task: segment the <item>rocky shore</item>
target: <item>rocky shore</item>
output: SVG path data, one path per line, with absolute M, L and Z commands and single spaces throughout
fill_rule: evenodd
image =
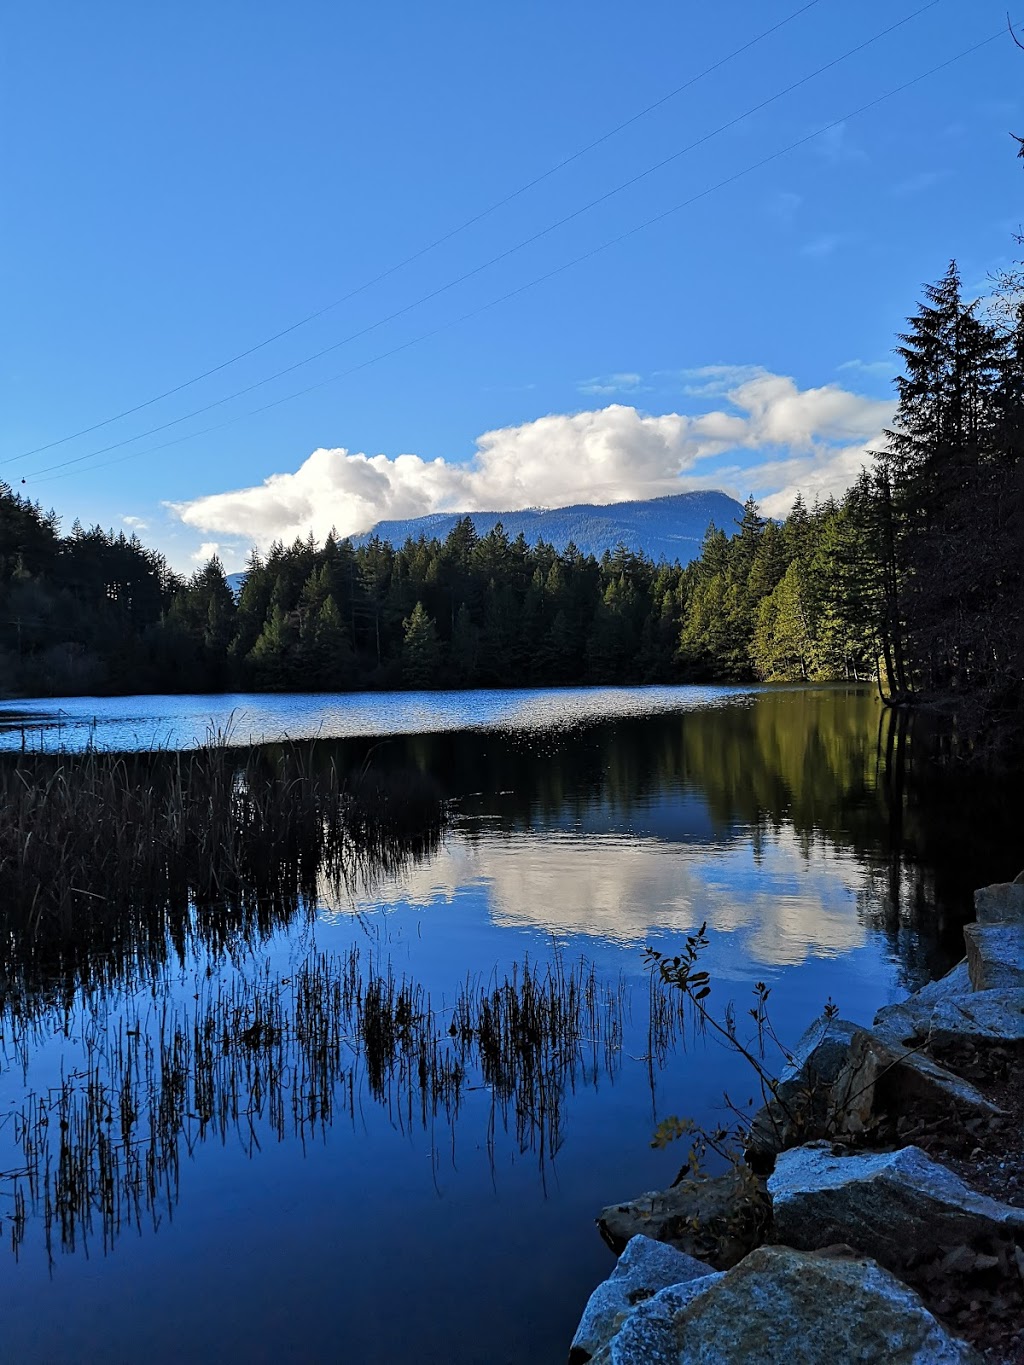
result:
M 945 977 L 878 1013 L 870 1027 L 827 1015 L 812 1023 L 746 1135 L 743 1157 L 724 1175 L 703 1179 L 684 1176 L 673 1186 L 603 1210 L 597 1221 L 602 1235 L 619 1257 L 615 1270 L 591 1295 L 570 1348 L 569 1365 L 775 1365 L 841 1365 L 857 1360 L 939 1365 L 943 1362 L 1024 1362 L 1024 872 L 1016 881 L 983 888 L 975 894 L 976 921 L 965 928 L 966 958 Z

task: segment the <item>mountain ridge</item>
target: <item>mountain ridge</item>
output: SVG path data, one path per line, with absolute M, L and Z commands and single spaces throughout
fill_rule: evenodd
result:
M 397 547 L 420 536 L 443 540 L 463 517 L 471 518 L 478 535 L 485 535 L 500 522 L 512 540 L 521 532 L 531 546 L 542 539 L 562 552 L 573 542 L 582 553 L 599 555 L 621 544 L 656 561 L 679 561 L 683 566 L 698 556 L 704 535 L 711 521 L 731 534 L 731 522 L 743 517 L 742 504 L 719 490 L 698 490 L 690 492 L 609 504 L 580 503 L 558 508 L 533 508 L 510 511 L 437 512 L 414 518 L 380 520 L 367 532 L 351 538 L 355 546 L 363 545 L 375 536 Z

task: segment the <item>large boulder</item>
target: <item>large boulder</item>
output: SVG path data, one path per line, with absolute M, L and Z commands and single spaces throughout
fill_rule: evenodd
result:
M 637 1234 L 667 1243 L 721 1270 L 731 1266 L 762 1241 L 771 1215 L 764 1187 L 747 1167 L 740 1165 L 713 1179 L 685 1179 L 663 1191 L 648 1192 L 629 1202 L 606 1207 L 596 1220 L 603 1238 L 618 1255 Z
M 711 1267 L 665 1244 L 641 1235 L 631 1239 L 611 1275 L 596 1288 L 588 1301 L 570 1349 L 568 1365 L 585 1365 L 617 1331 L 624 1317 L 638 1304 L 668 1286 L 690 1282 L 713 1273 Z
M 974 991 L 966 959 L 944 977 L 926 986 L 903 1001 L 881 1008 L 874 1017 L 874 1031 L 886 1040 L 907 1044 L 917 1044 L 928 1040 L 929 1047 L 939 1050 L 964 1044 L 989 1045 L 1024 1041 L 1024 989 Z
M 964 929 L 968 967 L 972 986 L 975 991 L 994 990 L 1011 990 L 1024 988 L 1024 921 L 969 924 Z
M 777 1153 L 787 1147 L 823 1134 L 829 1117 L 832 1086 L 848 1059 L 852 1041 L 861 1027 L 849 1021 L 822 1015 L 806 1030 L 794 1049 L 791 1062 L 780 1074 L 775 1095 L 754 1117 L 746 1143 L 748 1158 L 755 1167 L 769 1167 Z
M 847 1062 L 837 1077 L 832 1090 L 830 1120 L 834 1133 L 861 1133 L 884 1117 L 895 1118 L 911 1113 L 915 1116 L 945 1116 L 954 1111 L 964 1118 L 990 1118 L 999 1116 L 1002 1111 L 967 1081 L 951 1072 L 918 1050 L 909 1050 L 901 1043 L 886 1041 L 870 1031 L 859 1031 L 851 1042 Z
M 816 1143 L 781 1154 L 768 1184 L 773 1206 L 773 1239 L 807 1251 L 843 1242 L 897 1272 L 925 1249 L 934 1254 L 968 1244 L 993 1246 L 1024 1238 L 1024 1210 L 997 1202 L 971 1189 L 954 1174 L 912 1146 L 891 1152 L 836 1156 L 828 1143 Z
M 1000 923 L 1013 923 L 1024 924 L 1024 872 L 1014 882 L 994 884 L 977 890 L 974 895 L 974 903 L 977 922 L 984 925 Z
M 917 1295 L 869 1259 L 834 1259 L 775 1246 L 758 1248 L 731 1271 L 664 1289 L 626 1315 L 609 1341 L 593 1357 L 593 1365 L 778 1365 L 835 1365 L 839 1362 L 895 1362 L 899 1365 L 971 1365 L 979 1359 L 966 1344 L 951 1336 L 926 1309 Z

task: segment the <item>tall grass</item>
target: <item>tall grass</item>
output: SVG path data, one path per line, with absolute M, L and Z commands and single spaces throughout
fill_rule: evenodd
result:
M 419 773 L 385 780 L 368 771 L 345 776 L 311 744 L 242 749 L 211 743 L 193 751 L 65 755 L 19 754 L 0 760 L 0 929 L 6 971 L 40 961 L 73 960 L 112 948 L 122 957 L 161 951 L 169 943 L 182 953 L 191 934 L 213 943 L 250 930 L 269 932 L 325 886 L 337 892 L 358 870 L 393 867 L 434 847 L 445 821 L 438 789 Z

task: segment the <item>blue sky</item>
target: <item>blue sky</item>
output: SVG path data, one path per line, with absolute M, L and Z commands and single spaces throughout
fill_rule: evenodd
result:
M 972 291 L 1012 256 L 1024 185 L 1009 133 L 1024 130 L 1024 55 L 1004 36 L 861 114 L 853 111 L 1001 30 L 1005 0 L 941 0 L 816 78 L 803 79 L 922 7 L 920 2 L 819 0 L 744 52 L 464 231 L 270 345 L 130 417 L 26 458 L 23 453 L 110 417 L 221 363 L 389 270 L 802 8 L 802 0 L 725 0 L 713 6 L 660 3 L 355 4 L 218 0 L 169 6 L 38 0 L 6 10 L 0 63 L 4 179 L 0 372 L 0 476 L 70 520 L 136 527 L 183 569 L 215 545 L 233 569 L 253 542 L 439 508 L 614 500 L 706 485 L 756 493 L 778 511 L 798 486 L 812 495 L 844 484 L 889 416 L 894 335 L 929 281 L 955 256 Z M 202 415 L 187 415 L 329 346 L 332 352 Z M 668 157 L 669 163 L 584 213 L 582 207 Z M 354 373 L 252 416 L 253 410 L 357 366 Z

